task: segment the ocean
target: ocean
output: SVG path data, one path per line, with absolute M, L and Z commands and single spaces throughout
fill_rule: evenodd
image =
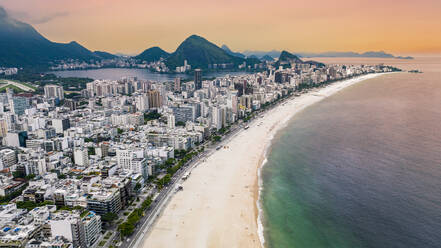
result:
M 417 74 L 404 72 L 384 75 L 351 86 L 295 115 L 288 125 L 276 135 L 267 155 L 267 162 L 262 170 L 262 182 L 261 203 L 263 211 L 265 247 L 299 247 L 306 248 L 333 247 L 337 248 L 354 247 L 390 248 L 441 247 L 441 58 L 426 57 L 413 60 L 399 60 L 318 58 L 326 63 L 380 63 L 391 64 L 407 70 L 418 69 L 425 73 Z

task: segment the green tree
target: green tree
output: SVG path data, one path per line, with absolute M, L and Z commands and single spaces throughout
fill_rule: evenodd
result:
M 167 166 L 171 166 L 174 165 L 175 160 L 172 158 L 168 158 L 165 162 L 166 167 Z
M 152 111 L 148 113 L 144 113 L 144 120 L 145 122 L 158 119 L 163 115 L 159 114 L 156 110 L 154 111 Z
M 108 223 L 112 223 L 114 221 L 118 219 L 118 215 L 114 213 L 110 212 L 106 213 L 106 214 L 102 216 L 101 220 Z
M 37 207 L 39 207 L 47 205 L 51 205 L 55 204 L 51 201 L 46 201 L 38 203 L 36 203 L 32 201 L 18 201 L 20 202 L 16 202 L 17 206 L 17 208 L 23 209 L 27 209 L 29 211 Z
M 137 191 L 141 188 L 141 184 L 139 182 L 137 183 L 136 184 L 134 188 L 135 191 Z
M 171 180 L 171 175 L 170 174 L 166 174 L 163 178 L 162 181 L 163 179 L 164 185 L 167 185 Z
M 30 180 L 34 178 L 35 178 L 35 174 L 31 174 L 26 176 L 25 177 L 26 180 Z
M 176 124 L 176 126 L 185 126 L 185 122 L 181 121 L 177 121 Z
M 13 172 L 12 173 L 13 177 L 16 178 L 25 178 L 26 175 L 24 175 L 26 174 L 20 171 L 15 171 Z
M 143 201 L 141 205 L 141 209 L 144 211 L 148 209 L 150 206 L 152 202 L 152 197 L 150 196 L 148 197 L 147 198 L 147 199 Z
M 88 151 L 88 155 L 96 155 L 95 150 L 95 148 L 93 147 L 87 147 Z
M 221 136 L 215 135 L 217 136 L 213 136 L 212 139 L 213 142 L 219 142 L 221 140 Z
M 122 236 L 130 236 L 134 231 L 135 226 L 132 224 L 128 222 L 125 222 L 123 223 L 118 226 L 118 230 L 119 230 Z

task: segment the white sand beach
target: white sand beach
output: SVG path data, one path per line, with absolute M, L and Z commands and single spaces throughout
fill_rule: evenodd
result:
M 269 111 L 251 124 L 249 129 L 242 131 L 225 144 L 226 148 L 216 151 L 192 171 L 191 175 L 183 184 L 184 190 L 177 193 L 173 196 L 150 232 L 146 234 L 140 246 L 145 248 L 194 247 L 262 247 L 259 235 L 258 218 L 259 212 L 257 206 L 259 191 L 258 172 L 264 158 L 265 151 L 275 133 L 286 125 L 287 121 L 300 111 L 309 106 L 353 84 L 378 76 L 378 74 L 372 74 L 334 83 L 324 88 L 318 89 L 291 99 Z

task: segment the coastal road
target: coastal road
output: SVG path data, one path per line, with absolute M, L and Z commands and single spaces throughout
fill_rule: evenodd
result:
M 137 247 L 142 240 L 144 235 L 148 232 L 151 226 L 159 215 L 165 206 L 168 201 L 175 192 L 177 183 L 180 181 L 186 172 L 194 168 L 208 152 L 207 151 L 196 157 L 190 160 L 188 165 L 180 168 L 174 175 L 171 179 L 170 183 L 162 190 L 158 194 L 143 218 L 140 221 L 135 230 L 135 234 L 128 238 L 123 241 L 120 247 Z
M 229 132 L 225 135 L 221 141 L 215 144 L 207 144 L 203 153 L 189 161 L 188 165 L 181 167 L 171 179 L 171 181 L 167 187 L 159 192 L 158 196 L 157 196 L 144 217 L 143 217 L 135 230 L 135 234 L 129 238 L 124 240 L 120 246 L 120 247 L 124 248 L 141 247 L 143 239 L 151 229 L 157 219 L 166 206 L 169 201 L 176 192 L 176 186 L 182 179 L 185 173 L 189 172 L 199 165 L 201 161 L 203 161 L 217 151 L 216 146 L 222 146 L 228 142 L 229 140 L 240 132 L 244 130 L 242 127 L 237 124 L 230 128 Z

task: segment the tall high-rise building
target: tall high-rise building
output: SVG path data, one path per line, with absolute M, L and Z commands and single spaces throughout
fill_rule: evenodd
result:
M 227 106 L 231 109 L 232 113 L 237 114 L 238 108 L 238 98 L 236 94 L 236 92 L 233 93 L 235 94 L 231 94 L 229 98 L 228 100 L 227 98 Z
M 0 119 L 0 137 L 5 137 L 7 133 L 8 129 L 8 127 L 7 120 L 3 118 L 4 119 Z
M 167 124 L 168 128 L 173 129 L 175 126 L 175 116 L 173 114 L 169 114 L 167 120 Z
M 125 170 L 131 170 L 137 173 L 146 174 L 142 171 L 147 169 L 147 160 L 143 161 L 143 155 L 144 151 L 142 150 L 121 149 L 117 149 L 119 150 L 116 150 L 116 154 L 117 162 L 119 167 Z M 133 162 L 136 161 L 138 162 Z
M 139 111 L 144 112 L 148 110 L 149 108 L 149 99 L 147 95 L 140 95 L 136 97 L 135 101 L 136 109 Z
M 53 119 L 52 121 L 52 125 L 54 128 L 57 134 L 61 134 L 66 130 L 70 128 L 70 123 L 69 119 L 65 118 L 67 119 Z
M 9 130 L 6 135 L 6 140 L 5 138 L 6 144 L 7 146 L 18 147 L 26 147 L 26 141 L 28 138 L 27 131 L 13 131 Z
M 246 93 L 247 85 L 247 81 L 245 80 L 243 80 L 243 94 L 244 96 L 247 92 Z
M 29 99 L 25 97 L 14 97 L 9 101 L 10 107 L 12 112 L 17 115 L 21 115 L 24 114 L 25 110 L 30 108 L 30 106 Z
M 194 79 L 195 89 L 198 90 L 202 88 L 202 73 L 201 69 L 195 69 L 194 74 Z
M 148 96 L 149 106 L 151 108 L 160 108 L 162 104 L 160 92 L 156 90 L 152 90 L 148 92 Z
M 176 92 L 180 92 L 181 90 L 181 79 L 180 77 L 176 77 L 174 83 L 174 91 Z
M 64 106 L 69 108 L 72 111 L 77 109 L 77 105 L 78 105 L 76 101 L 71 99 L 66 99 L 65 102 Z
M 212 127 L 216 128 L 218 130 L 222 128 L 222 110 L 220 107 L 216 106 L 212 106 L 211 109 L 211 119 Z
M 93 247 L 93 246 L 97 241 L 101 235 L 101 226 L 102 228 L 101 221 L 101 217 L 90 210 L 84 217 L 82 217 L 81 221 L 83 225 L 84 229 L 85 243 L 87 247 Z
M 103 191 L 92 192 L 88 194 L 87 201 L 87 209 L 92 211 L 99 215 L 104 215 L 109 212 L 117 214 L 121 209 L 122 205 L 121 200 L 121 194 L 119 188 L 110 188 L 109 190 Z
M 88 152 L 87 148 L 75 148 L 74 151 L 74 158 L 75 164 L 81 166 L 85 166 L 85 167 L 89 166 L 89 161 Z
M 64 91 L 62 87 L 63 86 L 55 85 L 48 85 L 44 86 L 44 93 L 46 98 L 57 98 L 61 100 L 65 99 L 64 98 Z
M 52 237 L 61 236 L 73 244 L 73 248 L 88 247 L 93 247 L 101 235 L 101 217 L 90 210 L 89 212 L 82 216 L 76 213 L 62 212 L 53 214 L 53 215 L 48 222 Z
M 0 166 L 0 169 L 8 168 L 12 166 L 17 163 L 17 156 L 14 150 L 8 149 L 2 149 L 4 150 L 0 150 L 0 164 L 3 166 Z
M 102 157 L 107 157 L 109 153 L 109 150 L 110 146 L 108 142 L 102 142 L 100 146 L 102 153 Z

